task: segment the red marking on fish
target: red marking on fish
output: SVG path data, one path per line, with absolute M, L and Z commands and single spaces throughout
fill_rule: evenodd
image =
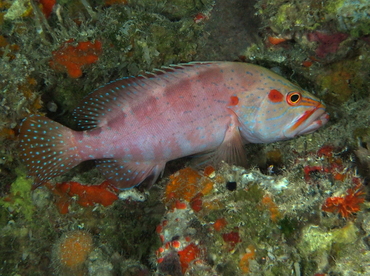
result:
M 308 110 L 310 111 L 305 111 L 303 115 L 299 118 L 291 128 L 293 130 L 294 130 L 306 120 L 316 111 L 314 110 Z
M 272 89 L 268 95 L 268 99 L 269 97 L 270 101 L 275 102 L 281 102 L 283 99 L 283 94 L 279 91 L 275 89 Z
M 236 96 L 232 96 L 230 97 L 230 101 L 229 105 L 232 106 L 236 106 L 239 102 L 239 98 Z

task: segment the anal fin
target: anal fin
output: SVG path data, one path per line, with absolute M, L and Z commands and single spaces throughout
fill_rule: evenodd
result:
M 96 160 L 97 166 L 98 168 L 107 179 L 111 183 L 117 187 L 123 189 L 128 189 L 138 185 L 148 178 L 150 177 L 151 185 L 155 182 L 163 170 L 165 166 L 165 162 L 160 162 L 146 161 L 140 162 L 136 161 L 129 161 L 122 159 L 102 159 L 100 160 Z

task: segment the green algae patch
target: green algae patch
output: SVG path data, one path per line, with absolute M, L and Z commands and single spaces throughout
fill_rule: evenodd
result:
M 325 10 L 330 14 L 334 13 L 332 14 L 336 15 L 341 7 L 345 4 L 346 0 L 333 0 L 335 1 L 331 1 L 325 6 Z
M 307 256 L 314 253 L 327 251 L 330 250 L 331 245 L 333 240 L 333 235 L 330 231 L 326 231 L 318 227 L 309 225 L 310 226 L 305 227 L 302 232 L 302 237 L 301 241 L 299 245 L 299 248 L 303 254 Z
M 275 21 L 274 23 L 276 28 L 274 31 L 278 33 L 292 28 L 293 26 L 297 26 L 302 25 L 303 21 L 302 22 L 302 18 L 297 16 L 299 13 L 295 5 L 290 3 L 288 3 L 281 5 L 278 9 L 278 11 L 275 17 Z
M 298 246 L 303 255 L 308 257 L 314 255 L 318 256 L 330 252 L 331 255 L 343 255 L 343 251 L 347 251 L 350 244 L 355 244 L 358 234 L 358 230 L 356 226 L 352 223 L 348 223 L 345 227 L 339 229 L 331 230 L 326 230 L 319 227 L 314 226 L 310 225 L 304 228 L 302 232 L 302 238 Z
M 21 214 L 28 220 L 31 220 L 34 211 L 34 207 L 32 203 L 31 194 L 30 196 L 33 180 L 26 177 L 26 173 L 20 169 L 16 169 L 17 177 L 15 181 L 11 184 L 10 193 L 9 195 L 4 197 L 0 199 L 0 205 L 4 208 L 9 208 L 13 212 Z
M 288 19 L 288 15 L 291 11 L 292 9 L 292 5 L 288 3 L 283 5 L 278 9 L 278 12 L 276 18 L 276 23 L 281 29 L 281 27 L 284 28 L 284 23 L 286 23 Z
M 331 252 L 335 258 L 344 258 L 354 249 L 351 249 L 351 245 L 355 245 L 358 238 L 358 235 L 359 229 L 351 222 L 344 227 L 333 231 L 333 243 Z

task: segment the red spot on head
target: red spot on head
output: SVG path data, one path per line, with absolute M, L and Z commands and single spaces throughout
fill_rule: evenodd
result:
M 230 101 L 229 105 L 234 106 L 236 106 L 239 102 L 239 98 L 236 96 L 232 96 L 230 97 Z
M 283 94 L 279 91 L 275 89 L 272 89 L 268 95 L 269 100 L 275 103 L 280 102 L 283 100 Z

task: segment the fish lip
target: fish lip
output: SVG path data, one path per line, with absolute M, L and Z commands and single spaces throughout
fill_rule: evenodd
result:
M 329 118 L 329 116 L 324 109 L 319 109 L 313 113 L 310 117 L 311 118 L 312 116 L 313 120 L 308 124 L 306 124 L 306 125 L 302 130 L 297 133 L 297 135 L 307 134 L 311 133 L 315 131 L 328 122 Z
M 307 134 L 311 133 L 315 131 L 327 123 L 329 119 L 329 115 L 323 107 L 319 106 L 318 106 L 313 109 L 313 110 L 311 115 L 297 127 L 294 130 L 293 127 L 294 125 L 289 128 L 284 134 L 287 138 L 289 138 L 305 134 Z

